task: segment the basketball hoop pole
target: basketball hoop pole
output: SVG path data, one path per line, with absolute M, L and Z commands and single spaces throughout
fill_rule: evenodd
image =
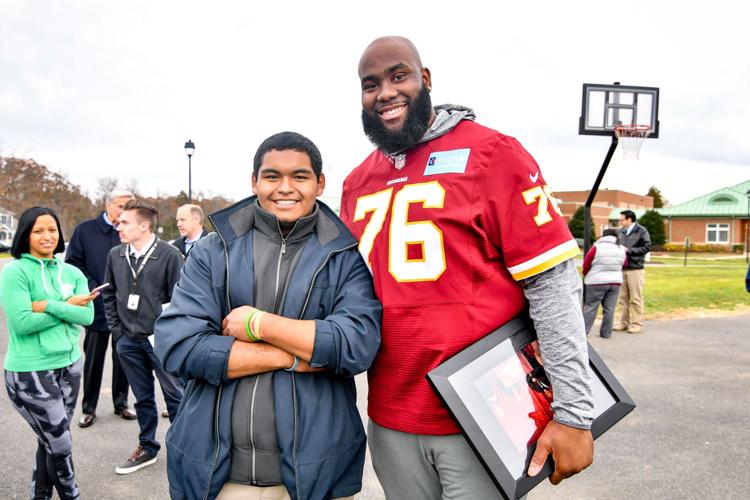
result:
M 612 157 L 619 144 L 624 158 L 637 159 L 640 147 L 644 140 L 659 138 L 658 106 L 659 102 L 659 88 L 627 85 L 621 85 L 619 81 L 612 84 L 602 84 L 584 83 L 582 89 L 582 104 L 578 135 L 611 136 L 611 144 L 595 182 L 584 205 L 584 254 L 591 248 L 592 233 L 591 228 L 591 207 Z
M 584 205 L 584 256 L 586 255 L 591 247 L 591 241 L 592 237 L 591 230 L 591 223 L 592 219 L 591 214 L 591 207 L 610 162 L 618 145 L 618 137 L 613 133 L 611 144 L 601 168 L 594 184 Z

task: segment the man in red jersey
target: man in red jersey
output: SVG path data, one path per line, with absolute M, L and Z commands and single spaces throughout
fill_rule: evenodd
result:
M 572 259 L 580 252 L 535 161 L 516 140 L 475 123 L 472 109 L 451 105 L 433 107 L 430 100 L 431 76 L 411 41 L 400 37 L 383 37 L 372 42 L 363 53 L 358 68 L 361 82 L 364 132 L 378 148 L 345 179 L 340 216 L 358 238 L 360 252 L 373 273 L 376 292 L 384 306 L 381 350 L 369 374 L 369 436 L 373 465 L 388 498 L 401 499 L 466 498 L 497 498 L 499 493 L 426 380 L 425 373 L 528 308 L 538 334 L 545 367 L 554 391 L 554 417 L 542 434 L 527 474 L 536 475 L 550 453 L 557 467 L 550 479 L 555 484 L 587 467 L 593 460 L 593 443 L 590 429 L 593 413 L 584 325 L 580 307 L 581 284 Z

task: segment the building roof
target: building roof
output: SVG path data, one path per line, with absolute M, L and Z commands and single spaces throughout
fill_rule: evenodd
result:
M 675 216 L 708 216 L 747 217 L 750 212 L 750 179 L 734 186 L 722 188 L 692 200 L 670 207 L 656 210 L 664 217 Z

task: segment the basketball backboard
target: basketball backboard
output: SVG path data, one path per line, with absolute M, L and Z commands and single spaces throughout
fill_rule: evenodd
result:
M 613 84 L 583 84 L 582 111 L 579 126 L 579 135 L 597 135 L 612 136 L 617 125 L 634 126 L 648 126 L 650 130 L 645 138 L 657 138 L 659 134 L 658 107 L 659 101 L 659 88 L 621 85 L 617 82 Z

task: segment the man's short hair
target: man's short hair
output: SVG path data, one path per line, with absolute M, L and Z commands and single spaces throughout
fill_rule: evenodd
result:
M 617 230 L 612 228 L 608 228 L 603 230 L 602 236 L 617 236 Z
M 158 219 L 158 211 L 151 205 L 139 199 L 131 199 L 123 206 L 123 211 L 136 210 L 136 217 L 139 222 L 148 222 L 150 227 L 151 232 L 154 232 L 156 228 Z
M 134 194 L 126 190 L 116 189 L 107 193 L 105 197 L 105 204 L 111 203 L 115 198 L 126 197 L 130 199 L 134 199 Z
M 619 213 L 628 220 L 629 218 L 632 222 L 636 222 L 637 218 L 634 212 L 630 210 L 624 210 Z
M 273 135 L 264 140 L 259 147 L 254 157 L 253 170 L 253 176 L 257 177 L 260 168 L 262 164 L 264 155 L 268 152 L 273 150 L 280 151 L 292 150 L 306 154 L 310 159 L 312 168 L 317 178 L 319 178 L 322 172 L 322 157 L 320 152 L 316 145 L 309 139 L 302 135 L 295 132 L 285 131 Z
M 184 204 L 177 209 L 188 208 L 190 211 L 192 217 L 200 221 L 202 225 L 204 218 L 204 212 L 200 206 L 195 204 Z

